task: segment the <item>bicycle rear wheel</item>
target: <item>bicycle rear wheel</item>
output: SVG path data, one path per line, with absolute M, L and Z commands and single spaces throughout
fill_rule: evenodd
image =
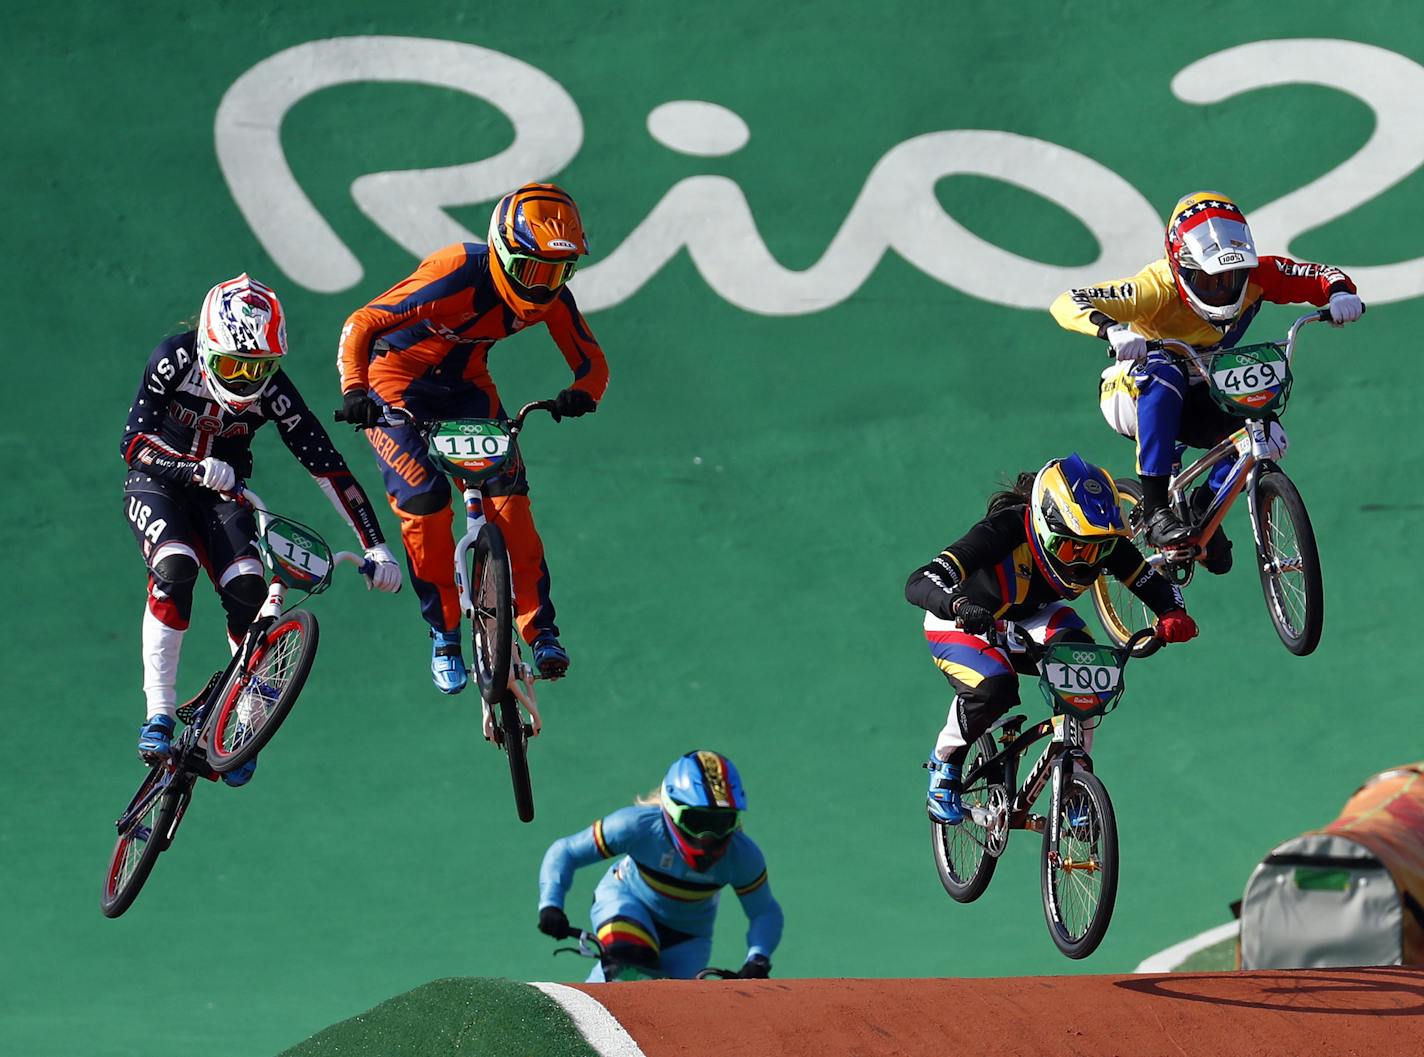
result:
M 973 902 L 985 891 L 992 878 L 998 859 L 987 850 L 992 837 L 987 828 L 974 821 L 968 812 L 971 807 L 988 808 L 992 788 L 1002 788 L 996 784 L 1002 776 L 994 774 L 979 777 L 960 793 L 967 815 L 957 827 L 930 820 L 930 833 L 935 863 L 941 883 L 951 898 L 963 903 Z M 961 772 L 968 774 L 983 760 L 995 755 L 996 745 L 992 735 L 986 734 L 978 738 L 970 748 Z
M 218 690 L 210 706 L 213 716 L 206 724 L 202 743 L 212 769 L 221 774 L 235 769 L 253 758 L 271 739 L 292 708 L 303 687 L 313 663 L 318 644 L 318 626 L 314 615 L 304 610 L 294 610 L 278 616 L 254 650 L 245 667 L 234 672 Z
M 168 846 L 178 813 L 181 796 L 178 782 L 171 777 L 172 764 L 166 763 L 151 769 L 120 818 L 121 826 L 109 863 L 101 895 L 101 910 L 106 917 L 117 918 L 131 906 L 148 878 L 159 855 Z
M 513 691 L 506 690 L 499 707 L 500 744 L 508 757 L 518 818 L 524 823 L 532 822 L 534 816 L 534 806 L 532 788 L 527 758 L 528 737 L 519 705 Z
M 487 523 L 481 529 L 472 550 L 470 577 L 473 612 L 472 628 L 474 661 L 477 680 L 483 699 L 492 706 L 500 705 L 509 687 L 514 616 L 510 562 L 502 533 L 495 525 Z
M 1060 951 L 1071 959 L 1085 958 L 1098 947 L 1108 928 L 1115 902 L 1118 876 L 1117 834 L 1112 806 L 1102 782 L 1090 772 L 1076 770 L 1065 776 L 1060 798 L 1057 843 L 1051 840 L 1052 825 L 1045 829 L 1041 861 L 1041 882 L 1044 910 L 1049 932 Z
M 1103 572 L 1094 583 L 1091 590 L 1094 607 L 1106 634 L 1113 644 L 1119 647 L 1124 646 L 1133 633 L 1154 623 L 1156 617 L 1135 594 L 1108 572 Z M 1131 515 L 1140 504 L 1143 496 L 1141 485 L 1136 479 L 1120 478 L 1116 482 L 1121 498 L 1121 510 L 1125 521 L 1134 531 L 1132 539 L 1139 549 L 1152 550 L 1145 545 L 1145 531 L 1141 525 L 1134 525 Z
M 1308 655 L 1317 648 L 1323 628 L 1323 586 L 1318 552 L 1312 526 L 1298 490 L 1283 472 L 1277 470 L 1262 474 L 1257 485 L 1255 514 L 1259 539 L 1264 550 L 1258 557 L 1258 567 L 1267 608 L 1279 637 L 1288 650 L 1298 656 Z

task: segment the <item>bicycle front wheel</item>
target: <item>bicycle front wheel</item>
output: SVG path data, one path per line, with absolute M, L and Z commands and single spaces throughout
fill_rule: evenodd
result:
M 971 808 L 988 809 L 992 790 L 1000 776 L 995 774 L 980 777 L 961 791 L 966 817 L 957 825 L 947 825 L 931 820 L 930 831 L 934 859 L 939 877 L 946 892 L 958 902 L 969 903 L 980 897 L 991 881 L 998 859 L 988 852 L 991 836 L 988 828 L 975 821 L 970 813 Z M 962 770 L 967 775 L 982 761 L 994 755 L 996 747 L 993 737 L 985 733 L 971 746 Z
M 203 743 L 211 769 L 221 774 L 235 769 L 255 757 L 271 739 L 297 700 L 312 666 L 318 645 L 318 626 L 314 615 L 304 610 L 295 610 L 278 616 L 254 650 L 245 667 L 234 672 L 213 697 L 214 717 L 206 724 Z
M 1105 632 L 1114 645 L 1122 648 L 1135 631 L 1154 624 L 1155 616 L 1142 601 L 1114 576 L 1104 571 L 1094 583 L 1091 590 L 1093 604 Z M 1124 523 L 1134 530 L 1132 540 L 1139 550 L 1151 550 L 1145 543 L 1145 530 L 1131 516 L 1142 500 L 1142 487 L 1136 479 L 1120 478 L 1116 482 L 1121 498 L 1120 505 Z
M 1312 526 L 1298 490 L 1284 473 L 1277 470 L 1262 474 L 1257 485 L 1255 513 L 1258 536 L 1262 550 L 1258 555 L 1258 566 L 1267 608 L 1280 639 L 1291 653 L 1301 657 L 1312 653 L 1318 645 L 1323 628 L 1323 586 L 1318 552 Z
M 148 878 L 159 855 L 167 845 L 177 816 L 181 795 L 174 782 L 167 780 L 169 764 L 151 768 L 122 817 L 117 840 L 111 855 L 101 895 L 101 910 L 106 917 L 117 918 L 131 906 Z
M 534 804 L 527 755 L 528 738 L 521 711 L 513 691 L 506 690 L 500 704 L 501 744 L 508 757 L 518 817 L 523 823 L 531 822 L 534 817 Z
M 502 532 L 495 525 L 487 523 L 481 528 L 472 552 L 470 576 L 473 608 L 472 632 L 473 638 L 473 655 L 477 680 L 483 699 L 492 706 L 499 705 L 508 691 L 513 643 L 514 612 L 510 563 Z
M 1046 923 L 1055 944 L 1068 958 L 1081 959 L 1091 954 L 1104 938 L 1114 908 L 1118 877 L 1118 850 L 1114 813 L 1104 785 L 1094 774 L 1077 769 L 1065 777 L 1060 796 L 1056 842 L 1051 839 L 1052 826 L 1045 829 L 1041 863 L 1041 884 Z

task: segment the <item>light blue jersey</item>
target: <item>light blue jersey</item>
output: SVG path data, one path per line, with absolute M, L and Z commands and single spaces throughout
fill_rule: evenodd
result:
M 554 906 L 562 908 L 575 870 L 603 859 L 619 857 L 601 881 L 595 896 L 594 927 L 602 936 L 607 922 L 620 921 L 625 929 L 652 931 L 647 938 L 655 948 L 673 947 L 694 937 L 706 941 L 696 946 L 709 950 L 721 887 L 732 885 L 748 918 L 748 954 L 770 958 L 781 937 L 784 916 L 770 889 L 764 857 L 755 842 L 739 829 L 732 835 L 725 854 L 706 872 L 693 871 L 680 856 L 659 806 L 631 806 L 612 813 L 584 830 L 554 842 L 545 854 L 540 873 L 540 908 Z

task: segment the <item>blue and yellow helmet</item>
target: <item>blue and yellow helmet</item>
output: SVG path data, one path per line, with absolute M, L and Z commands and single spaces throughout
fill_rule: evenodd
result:
M 737 769 L 727 757 L 711 750 L 696 750 L 683 755 L 671 765 L 662 783 L 659 799 L 669 833 L 686 863 L 694 870 L 706 870 L 722 856 L 733 834 L 739 826 L 739 813 L 746 808 L 746 798 Z
M 1030 502 L 1030 516 L 1036 549 L 1049 564 L 1051 571 L 1071 583 L 1080 586 L 1091 584 L 1099 574 L 1101 563 L 1119 539 L 1131 538 L 1121 510 L 1119 493 L 1111 476 L 1101 468 L 1087 462 L 1075 453 L 1065 458 L 1052 460 L 1039 471 L 1034 480 Z

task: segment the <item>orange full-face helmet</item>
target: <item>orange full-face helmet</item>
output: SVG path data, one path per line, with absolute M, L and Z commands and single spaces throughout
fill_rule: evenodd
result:
M 500 298 L 523 320 L 540 317 L 575 272 L 578 257 L 589 252 L 578 208 L 570 196 L 554 184 L 530 183 L 502 197 L 492 213 L 489 234 L 490 266 Z

